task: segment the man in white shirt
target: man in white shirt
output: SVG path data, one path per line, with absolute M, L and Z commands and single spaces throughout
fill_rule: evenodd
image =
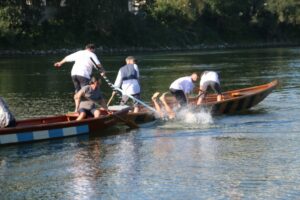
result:
M 200 87 L 199 94 L 199 98 L 197 102 L 197 105 L 200 105 L 203 101 L 205 98 L 207 94 L 207 91 L 209 87 L 217 93 L 217 101 L 221 101 L 222 97 L 221 89 L 220 84 L 219 78 L 217 73 L 213 71 L 205 71 L 201 74 Z
M 121 88 L 123 91 L 122 97 L 121 104 L 122 105 L 126 104 L 129 98 L 126 94 L 130 95 L 138 99 L 140 99 L 140 90 L 141 90 L 139 82 L 139 71 L 138 67 L 135 63 L 135 58 L 132 56 L 128 56 L 125 60 L 127 64 L 123 66 L 119 69 L 117 77 L 115 81 L 114 86 L 115 87 Z M 134 112 L 138 112 L 139 111 L 138 102 L 134 101 Z
M 72 69 L 71 74 L 72 79 L 75 89 L 75 93 L 77 93 L 83 86 L 88 85 L 90 81 L 93 68 L 94 68 L 101 71 L 101 73 L 104 73 L 104 70 L 99 60 L 94 52 L 95 52 L 95 45 L 93 44 L 87 44 L 85 48 L 85 50 L 81 50 L 71 54 L 67 56 L 62 60 L 54 64 L 55 67 L 61 67 L 64 63 L 69 62 L 75 62 Z
M 171 94 L 175 97 L 180 106 L 181 107 L 187 105 L 188 101 L 187 94 L 188 94 L 193 90 L 194 86 L 194 82 L 196 82 L 198 78 L 198 77 L 197 73 L 192 73 L 192 75 L 190 76 L 182 77 L 177 79 L 171 84 L 169 89 Z

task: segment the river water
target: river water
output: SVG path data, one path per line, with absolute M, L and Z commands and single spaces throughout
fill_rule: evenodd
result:
M 298 199 L 300 195 L 300 117 L 299 113 L 300 83 L 300 48 L 275 48 L 267 49 L 225 50 L 186 52 L 136 54 L 141 74 L 142 97 L 145 102 L 150 102 L 151 95 L 156 91 L 167 91 L 170 84 L 176 78 L 205 70 L 214 70 L 220 73 L 223 91 L 262 84 L 278 78 L 280 85 L 264 101 L 249 111 L 244 113 L 214 117 L 207 113 L 184 113 L 181 121 L 160 123 L 152 127 L 129 131 L 122 128 L 113 128 L 104 132 L 100 131 L 93 136 L 86 135 L 61 139 L 0 147 L 0 189 L 1 199 L 155 199 Z M 52 66 L 54 62 L 61 59 L 63 56 L 38 56 L 0 57 L 0 94 L 7 102 L 18 119 L 47 115 L 60 114 L 73 110 L 74 106 L 72 98 L 73 88 L 70 77 L 71 64 L 67 64 L 58 70 Z M 99 57 L 107 70 L 107 76 L 113 81 L 126 55 L 104 55 Z M 111 96 L 111 90 L 104 82 L 102 88 L 107 99 Z

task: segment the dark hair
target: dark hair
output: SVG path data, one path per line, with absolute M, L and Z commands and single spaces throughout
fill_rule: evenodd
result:
M 95 45 L 92 43 L 88 43 L 90 44 L 87 44 L 85 48 L 88 49 L 95 49 Z
M 99 84 L 99 78 L 98 78 L 94 76 L 92 76 L 89 83 L 92 84 L 98 82 Z

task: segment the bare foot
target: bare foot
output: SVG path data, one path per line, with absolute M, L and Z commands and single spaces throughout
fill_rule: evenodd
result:
M 159 99 L 163 102 L 164 100 L 165 102 L 165 97 L 168 92 L 164 92 Z
M 159 92 L 155 92 L 152 97 L 151 99 L 154 101 L 155 100 L 156 100 L 160 93 Z

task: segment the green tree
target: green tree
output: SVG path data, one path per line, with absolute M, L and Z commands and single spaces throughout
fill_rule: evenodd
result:
M 266 4 L 266 9 L 272 13 L 277 16 L 277 19 L 279 23 L 289 23 L 295 25 L 300 25 L 300 2 L 297 0 L 287 0 L 283 1 L 277 0 L 266 0 L 265 6 Z

